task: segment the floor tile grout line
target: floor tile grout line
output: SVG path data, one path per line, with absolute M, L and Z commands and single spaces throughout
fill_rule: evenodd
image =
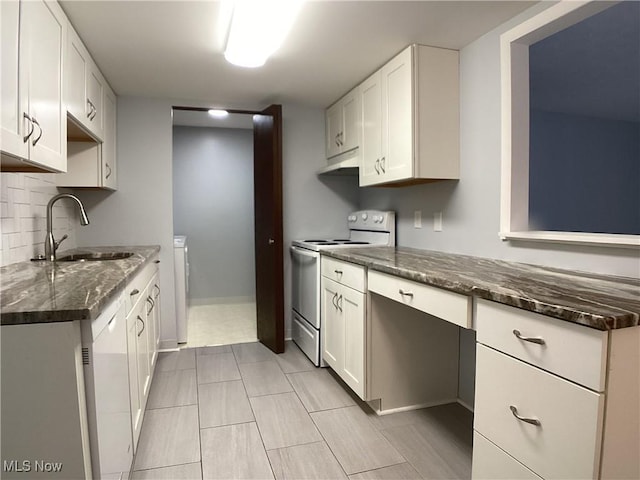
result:
M 254 409 L 247 391 L 246 386 L 244 382 L 244 378 L 242 378 L 243 387 L 245 391 L 245 394 L 253 415 L 256 426 L 265 455 L 267 457 L 267 461 L 273 478 L 276 479 L 276 477 L 274 469 L 270 459 L 267 453 L 267 450 L 264 441 L 263 435 L 257 420 L 256 414 Z M 236 358 L 236 365 L 239 371 L 239 365 Z
M 339 460 L 336 454 L 327 440 L 324 435 L 318 424 L 317 424 L 312 415 L 308 412 L 307 412 L 313 423 L 322 438 L 324 442 L 327 446 L 329 450 L 347 478 L 349 477 L 349 475 L 342 464 Z
M 155 467 L 148 468 L 135 470 L 132 470 L 131 473 L 138 472 L 142 472 L 161 469 L 189 465 L 200 463 L 202 462 L 187 462 L 185 463 L 180 463 L 167 466 Z
M 198 377 L 198 370 L 197 351 L 194 351 L 194 359 L 196 374 L 196 397 L 198 413 L 197 417 L 198 427 L 197 431 L 199 447 L 200 459 L 200 466 L 201 478 L 204 479 L 204 465 L 203 458 L 204 460 L 203 451 L 203 445 L 200 425 L 201 423 L 200 417 L 201 413 L 199 390 Z

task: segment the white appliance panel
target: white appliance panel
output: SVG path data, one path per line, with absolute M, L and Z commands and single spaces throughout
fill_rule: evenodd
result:
M 187 300 L 189 267 L 188 262 L 188 253 L 187 240 L 185 236 L 176 236 L 174 239 L 174 261 L 176 313 L 177 335 L 177 343 L 186 343 L 188 338 L 188 304 Z
M 128 378 L 127 334 L 124 301 L 120 298 L 92 323 L 104 326 L 91 344 L 86 343 L 84 347 L 89 350 L 88 365 L 85 365 L 87 403 L 90 429 L 93 473 L 98 478 L 105 478 L 109 475 L 121 475 L 128 476 L 133 458 L 133 452 Z
M 310 324 L 315 328 L 320 329 L 320 306 L 318 297 L 318 293 L 320 286 L 320 254 L 318 253 L 293 246 L 291 249 L 291 254 L 293 266 L 292 271 L 292 308 Z
M 320 331 L 312 327 L 294 311 L 292 311 L 292 339 L 316 366 L 320 366 Z

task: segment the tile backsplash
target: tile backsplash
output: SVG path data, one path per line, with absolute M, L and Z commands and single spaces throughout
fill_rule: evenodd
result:
M 46 206 L 50 198 L 64 190 L 60 190 L 56 187 L 54 174 L 22 173 L 8 173 L 2 172 L 0 176 L 0 200 L 1 216 L 0 233 L 1 251 L 0 266 L 28 260 L 38 254 L 44 253 L 44 242 L 46 234 Z M 66 233 L 68 237 L 61 246 L 62 250 L 76 247 L 75 228 L 80 223 L 75 204 L 63 199 L 54 205 L 53 214 L 54 238 L 59 239 Z

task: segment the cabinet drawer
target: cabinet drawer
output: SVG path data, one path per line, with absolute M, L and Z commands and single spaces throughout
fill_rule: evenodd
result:
M 322 257 L 321 266 L 322 275 L 342 284 L 361 292 L 365 292 L 365 281 L 366 269 L 361 266 L 347 262 L 341 261 L 326 257 Z
M 607 332 L 597 330 L 508 306 L 479 299 L 477 303 L 476 321 L 477 341 L 592 389 L 601 392 L 605 390 L 605 376 L 607 349 Z M 518 338 L 517 334 L 523 337 L 531 337 L 543 340 L 544 344 L 535 343 Z
M 368 273 L 368 290 L 455 324 L 464 328 L 471 328 L 472 322 L 471 308 L 472 302 L 471 297 L 407 280 L 394 276 L 373 271 Z
M 476 431 L 474 431 L 473 446 L 472 479 L 475 480 L 541 480 L 541 478 L 529 469 L 499 448 Z
M 596 393 L 482 345 L 478 344 L 477 349 L 475 415 L 473 428 L 543 478 L 584 479 L 597 477 L 602 430 L 604 395 Z M 516 413 L 527 419 L 537 419 L 541 425 L 534 425 L 517 418 Z M 512 405 L 517 411 L 512 412 Z
M 154 257 L 148 264 L 144 266 L 142 270 L 129 282 L 125 288 L 125 310 L 127 315 L 132 310 L 140 299 L 143 298 L 143 293 L 149 282 L 157 271 L 158 267 L 155 261 L 158 257 Z

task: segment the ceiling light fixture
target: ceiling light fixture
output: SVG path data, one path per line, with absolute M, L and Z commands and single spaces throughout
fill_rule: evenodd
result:
M 208 109 L 208 114 L 213 117 L 219 118 L 223 118 L 228 116 L 229 114 L 226 110 L 216 109 L 210 109 L 209 111 Z
M 241 67 L 255 68 L 264 65 L 267 59 L 281 46 L 293 23 L 302 5 L 303 0 L 236 0 L 235 3 L 225 51 L 225 57 L 228 62 Z

